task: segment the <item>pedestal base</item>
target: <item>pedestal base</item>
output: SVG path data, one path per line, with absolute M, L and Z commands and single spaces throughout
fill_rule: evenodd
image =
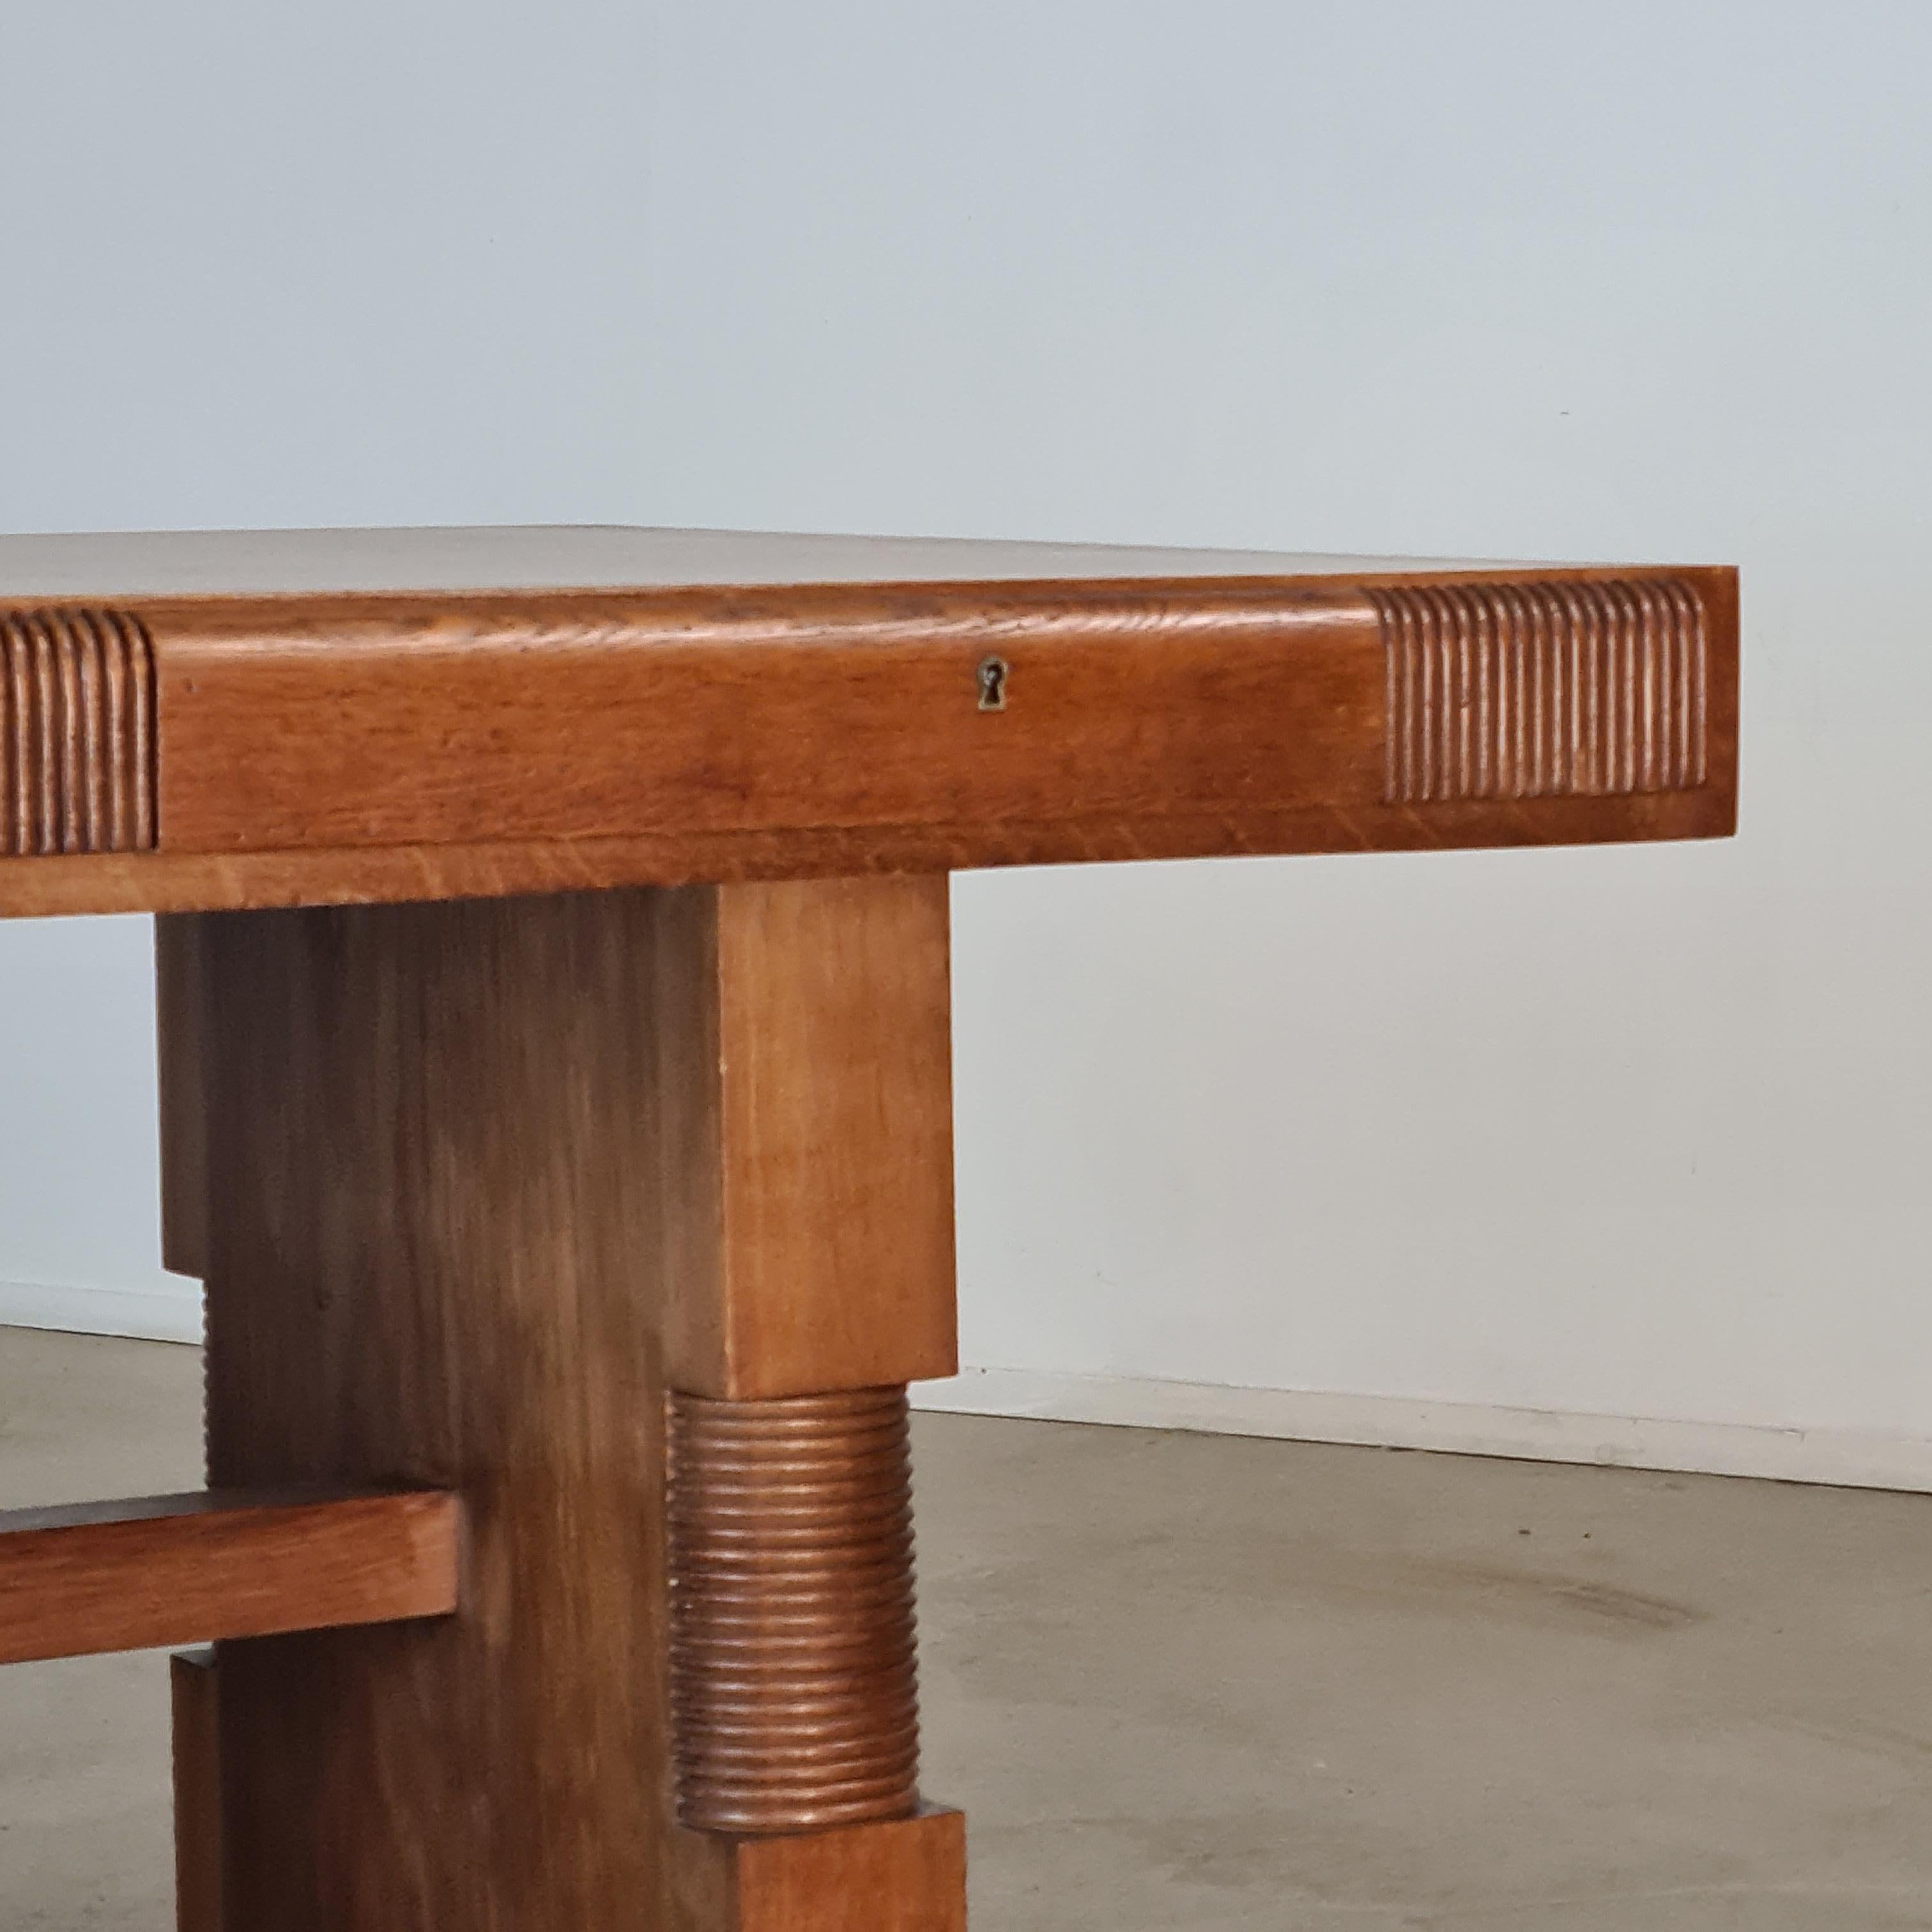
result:
M 207 1270 L 208 1472 L 214 1484 L 415 1483 L 457 1492 L 467 1526 L 458 1610 L 440 1622 L 222 1643 L 217 1654 L 222 1883 L 226 1932 L 272 1925 L 279 1932 L 950 1932 L 960 1922 L 957 1817 L 938 1814 L 770 1839 L 711 1838 L 674 1823 L 665 1510 L 667 1389 L 737 1400 L 897 1384 L 952 1367 L 944 880 L 889 879 L 564 896 L 524 900 L 202 916 L 164 938 L 168 1133 L 202 1141 L 174 1150 L 170 1213 L 188 1223 Z M 878 1665 L 863 1646 L 821 1659 L 817 1682 L 834 1705 L 874 1696 Z M 782 1790 L 792 1771 L 776 1739 L 766 1781 Z

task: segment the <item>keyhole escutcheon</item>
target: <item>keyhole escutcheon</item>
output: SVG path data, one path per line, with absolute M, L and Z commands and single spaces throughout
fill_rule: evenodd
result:
M 1007 662 L 996 655 L 984 658 L 977 666 L 976 676 L 978 691 L 978 709 L 982 712 L 1003 711 L 1006 706 L 1006 691 L 1010 669 Z

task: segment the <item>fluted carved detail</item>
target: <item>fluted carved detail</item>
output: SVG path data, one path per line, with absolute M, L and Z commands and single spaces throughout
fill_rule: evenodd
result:
M 140 621 L 127 613 L 100 608 L 52 608 L 0 612 L 0 856 L 142 850 L 156 846 L 154 696 L 152 645 Z
M 746 1834 L 809 1830 L 909 1816 L 917 1807 L 918 1729 L 909 1433 L 904 1388 L 754 1401 L 721 1401 L 674 1394 L 668 1400 L 671 1714 L 676 1802 L 680 1820 L 694 1828 Z
M 1702 605 L 1688 584 L 1672 578 L 1390 586 L 1368 590 L 1380 618 L 1386 653 L 1388 729 L 1385 799 L 1390 803 L 1627 794 L 1693 788 L 1706 780 L 1707 641 Z

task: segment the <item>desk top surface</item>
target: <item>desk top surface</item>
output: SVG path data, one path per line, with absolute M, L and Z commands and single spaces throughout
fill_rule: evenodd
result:
M 1510 568 L 1472 562 L 1093 544 L 590 526 L 172 532 L 0 536 L 0 598 L 34 600 L 652 589 L 879 583 L 919 584 L 1312 576 Z
M 1712 566 L 1528 565 L 1222 550 L 580 526 L 58 535 L 0 538 L 0 916 L 90 910 L 238 909 L 1032 862 L 1701 837 L 1730 830 L 1735 805 L 1737 594 L 1735 572 Z

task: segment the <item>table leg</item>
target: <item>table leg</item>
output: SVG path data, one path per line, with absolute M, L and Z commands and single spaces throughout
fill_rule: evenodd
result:
M 176 1654 L 170 1659 L 172 1735 L 176 1838 L 176 1932 L 223 1932 L 219 1754 L 213 1652 L 205 1649 Z
M 945 881 L 889 878 L 560 896 L 544 898 L 200 916 L 164 943 L 177 984 L 163 1016 L 174 1120 L 198 1119 L 206 1135 L 206 1219 L 210 1480 L 420 1482 L 460 1490 L 470 1525 L 461 1609 L 443 1622 L 226 1643 L 217 1660 L 225 1900 L 230 1926 L 341 1932 L 956 1932 L 964 1920 L 958 1819 L 916 1808 L 910 1755 L 909 1544 L 903 1520 L 903 1384 L 953 1367 Z M 184 1103 L 173 1027 L 200 1031 L 200 1106 Z M 679 1448 L 667 1491 L 667 1408 Z

